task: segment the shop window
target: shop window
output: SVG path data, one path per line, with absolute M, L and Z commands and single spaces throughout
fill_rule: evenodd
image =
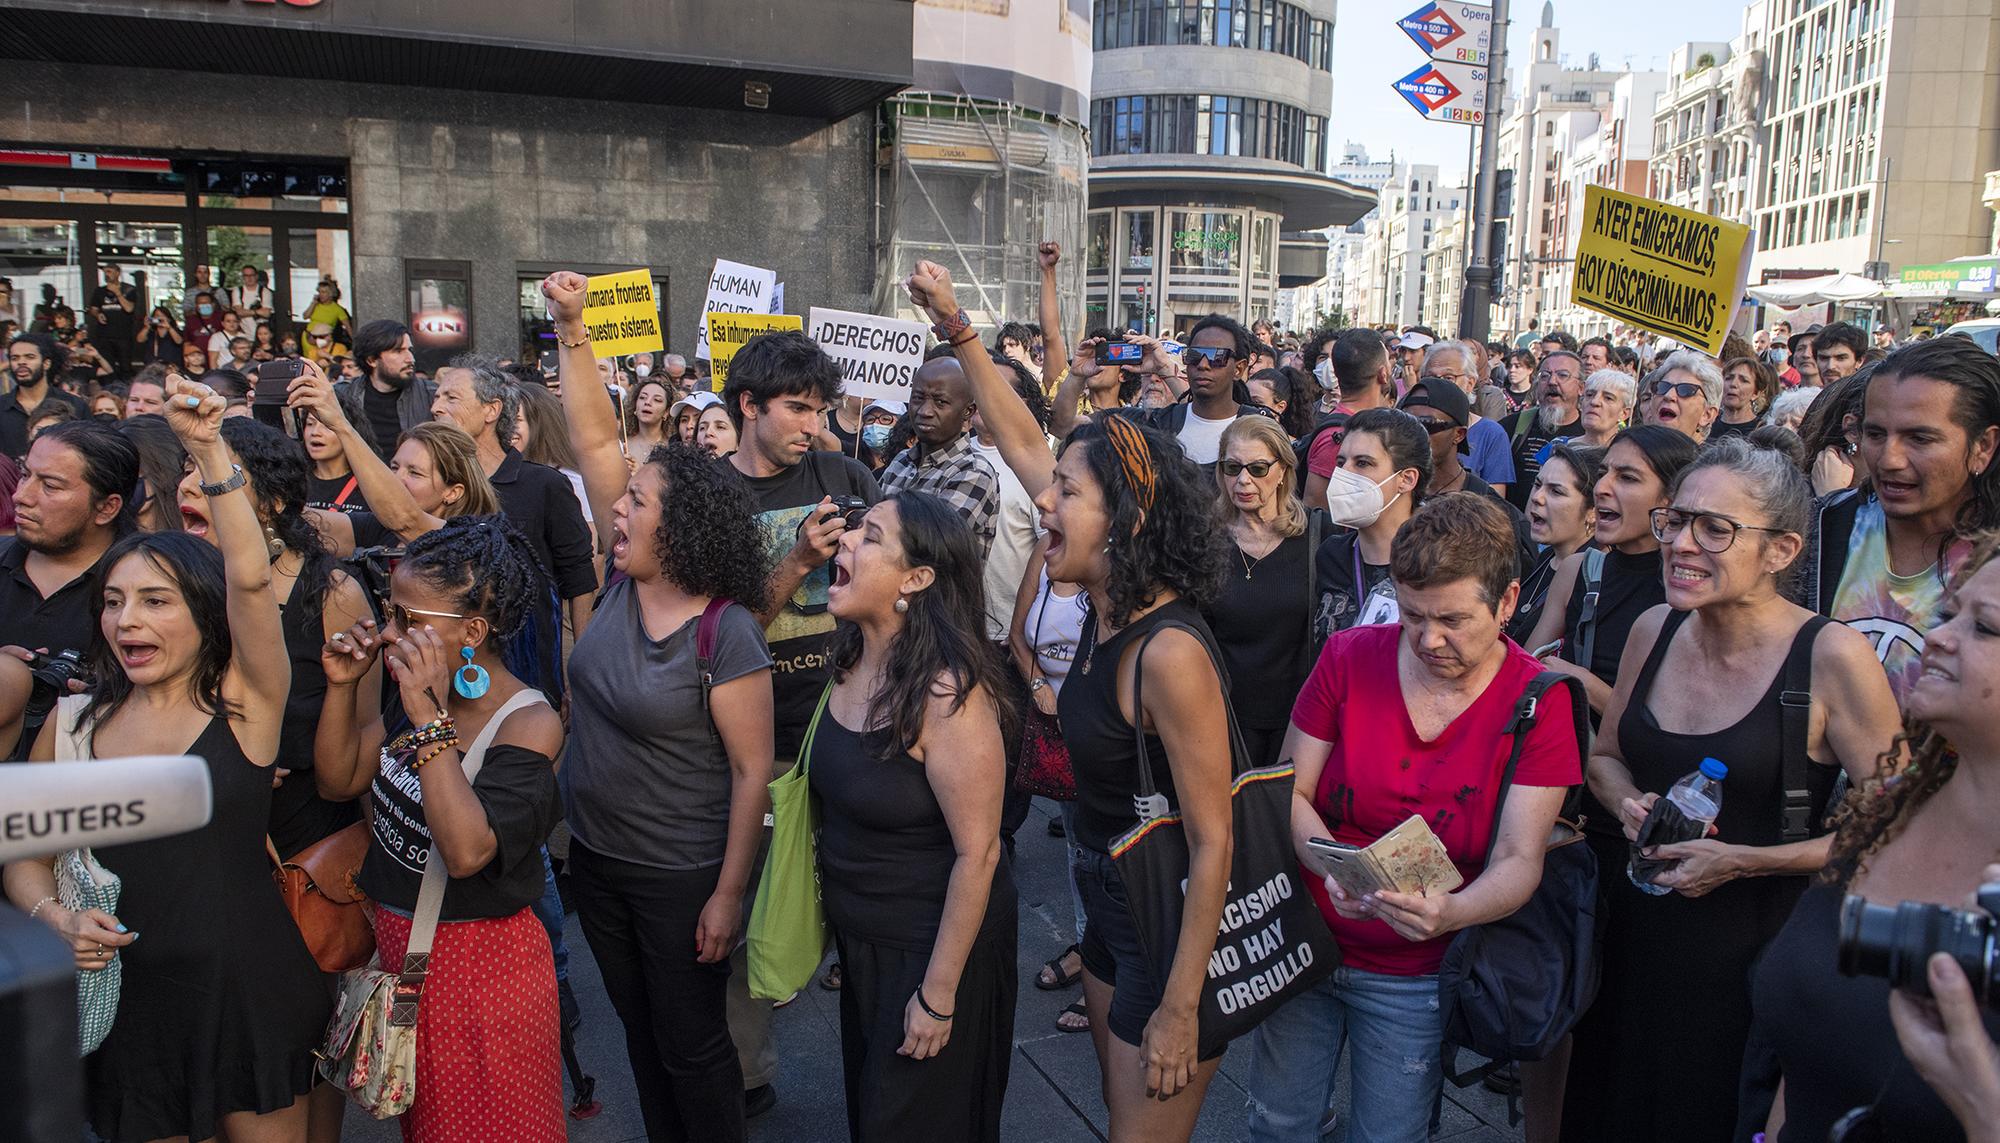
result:
M 472 344 L 472 295 L 470 262 L 405 260 L 407 316 L 418 371 L 432 375 L 454 357 L 468 351 Z

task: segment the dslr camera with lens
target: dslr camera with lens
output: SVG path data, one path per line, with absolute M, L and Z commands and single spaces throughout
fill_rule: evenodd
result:
M 1928 998 L 1927 964 L 1933 953 L 1947 953 L 1961 966 L 1980 1001 L 1989 1008 L 2000 1009 L 2000 919 L 2000 883 L 1983 884 L 1976 893 L 1977 910 L 1961 910 L 1929 903 L 1906 901 L 1893 906 L 1872 904 L 1858 895 L 1848 895 L 1842 905 L 1838 937 L 1838 966 L 1843 975 L 1884 977 L 1892 986 Z

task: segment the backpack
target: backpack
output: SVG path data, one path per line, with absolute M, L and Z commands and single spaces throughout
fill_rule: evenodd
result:
M 1336 434 L 1336 447 L 1351 414 L 1344 412 L 1336 411 L 1325 416 L 1295 447 L 1296 458 L 1295 473 L 1299 492 L 1302 496 L 1306 490 L 1306 483 L 1309 477 L 1308 462 L 1311 451 L 1323 435 L 1329 432 Z

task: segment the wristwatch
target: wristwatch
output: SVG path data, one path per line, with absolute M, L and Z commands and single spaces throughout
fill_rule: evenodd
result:
M 241 465 L 231 464 L 232 474 L 221 482 L 214 483 L 200 482 L 199 487 L 204 497 L 213 498 L 244 487 L 246 483 L 246 476 Z

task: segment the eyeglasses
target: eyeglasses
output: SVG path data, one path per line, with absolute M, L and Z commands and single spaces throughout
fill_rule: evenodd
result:
M 1720 555 L 1731 547 L 1740 531 L 1747 530 L 1785 535 L 1786 530 L 1742 524 L 1722 515 L 1711 513 L 1689 513 L 1670 508 L 1655 508 L 1649 514 L 1651 529 L 1656 539 L 1663 544 L 1673 543 L 1692 524 L 1695 542 L 1700 549 L 1710 554 Z
M 1223 347 L 1205 347 L 1187 346 L 1185 352 L 1199 358 L 1211 368 L 1220 368 L 1226 366 L 1237 358 L 1234 349 Z
M 1261 479 L 1266 477 L 1277 462 L 1273 460 L 1260 460 L 1247 462 L 1228 459 L 1220 462 L 1218 466 L 1223 476 L 1234 479 L 1247 469 L 1254 478 Z
M 1549 370 L 1545 369 L 1537 372 L 1535 376 L 1537 380 L 1544 381 L 1557 379 L 1566 380 L 1573 379 L 1577 375 L 1571 370 Z
M 1692 398 L 1704 390 L 1700 384 L 1688 382 L 1673 383 L 1663 380 L 1655 383 L 1653 390 L 1655 397 L 1662 397 L 1671 392 L 1676 397 L 1684 400 Z
M 409 607 L 394 602 L 388 605 L 388 619 L 399 631 L 408 632 L 415 628 L 411 616 L 422 616 L 431 618 L 454 619 L 463 619 L 467 617 L 460 614 L 426 610 Z

